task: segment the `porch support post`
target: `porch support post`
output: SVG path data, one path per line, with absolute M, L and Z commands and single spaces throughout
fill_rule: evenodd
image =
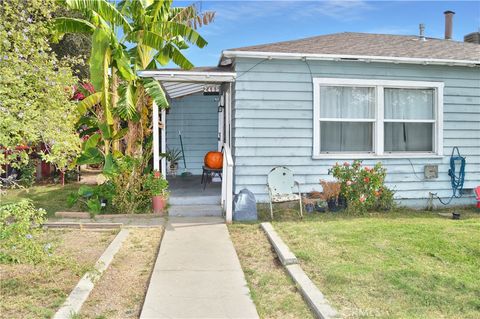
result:
M 161 153 L 166 153 L 166 110 L 162 108 L 161 113 L 162 128 L 161 141 Z M 167 169 L 167 165 L 165 156 L 164 155 L 161 159 L 161 169 L 163 177 L 166 178 Z
M 153 169 L 155 170 L 159 170 L 160 168 L 160 153 L 159 146 L 160 148 L 159 133 L 159 113 L 158 106 L 154 101 L 153 104 L 153 156 Z

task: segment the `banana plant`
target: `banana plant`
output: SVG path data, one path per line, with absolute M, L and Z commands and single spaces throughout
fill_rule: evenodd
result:
M 156 69 L 167 64 L 172 61 L 183 69 L 190 69 L 194 66 L 181 52 L 189 47 L 189 44 L 203 48 L 208 42 L 194 29 L 212 22 L 214 18 L 214 12 L 200 13 L 194 5 L 180 8 L 172 7 L 172 0 L 159 1 L 149 0 L 138 1 L 134 0 L 124 0 L 118 4 L 118 10 L 128 16 L 131 23 L 132 29 L 124 32 L 126 41 L 133 45 L 128 52 L 132 60 L 133 67 L 135 71 L 150 69 Z M 118 106 L 120 116 L 128 121 L 127 153 L 132 154 L 141 153 L 142 142 L 150 133 L 150 128 L 152 109 L 152 99 L 161 109 L 169 106 L 159 82 L 150 79 L 140 79 L 132 83 L 126 84 L 121 90 L 122 94 Z
M 111 131 L 111 126 L 104 122 L 102 123 L 97 122 L 95 118 L 85 116 L 80 119 L 79 124 L 89 124 L 89 129 L 84 131 L 81 135 L 87 137 L 82 146 L 82 154 L 76 161 L 76 165 L 95 164 L 99 164 L 103 163 L 103 174 L 108 176 L 115 173 L 116 170 L 115 159 L 124 155 L 116 151 L 109 153 L 104 151 L 99 147 L 102 142 L 111 145 L 114 141 L 122 139 L 127 132 L 127 128 L 123 128 L 115 133 Z M 90 135 L 86 135 L 89 133 L 94 133 Z
M 116 5 L 106 0 L 62 0 L 63 4 L 70 9 L 81 11 L 86 19 L 60 17 L 55 20 L 55 28 L 59 38 L 63 33 L 74 32 L 88 33 L 92 35 L 92 51 L 89 63 L 90 67 L 91 81 L 97 92 L 89 96 L 78 104 L 78 111 L 83 115 L 98 104 L 102 105 L 102 113 L 98 120 L 107 124 L 113 138 L 120 129 L 120 119 L 127 123 L 126 140 L 126 155 L 136 155 L 142 153 L 144 141 L 150 134 L 152 102 L 156 103 L 160 108 L 168 108 L 168 101 L 160 84 L 153 79 L 139 78 L 136 74 L 138 70 L 155 69 L 172 61 L 183 69 L 190 69 L 194 65 L 180 52 L 192 45 L 202 48 L 208 43 L 195 29 L 214 21 L 214 12 L 199 12 L 194 5 L 183 7 L 172 7 L 172 0 L 123 0 Z M 111 141 L 105 133 L 102 139 L 104 160 L 110 153 Z M 100 158 L 99 154 L 87 147 L 84 151 L 92 158 Z M 121 39 L 118 34 L 124 34 Z
M 91 78 L 90 80 L 94 87 L 97 93 L 91 95 L 78 104 L 78 110 L 80 115 L 84 115 L 92 106 L 99 104 L 102 106 L 101 118 L 115 133 L 116 127 L 111 102 L 110 81 L 111 67 L 119 65 L 118 69 L 124 78 L 130 81 L 135 79 L 136 75 L 130 65 L 130 61 L 126 55 L 118 52 L 126 50 L 120 43 L 115 32 L 115 27 L 121 27 L 125 30 L 130 30 L 131 26 L 125 16 L 119 12 L 113 4 L 105 0 L 64 0 L 60 2 L 68 8 L 72 10 L 77 10 L 83 13 L 84 19 L 65 17 L 56 18 L 54 21 L 54 26 L 56 33 L 56 38 L 60 38 L 64 33 L 89 33 L 92 37 L 92 46 L 89 64 Z M 103 151 L 107 154 L 110 153 L 111 145 L 104 139 Z

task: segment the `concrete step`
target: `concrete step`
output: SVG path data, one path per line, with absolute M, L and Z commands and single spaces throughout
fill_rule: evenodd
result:
M 170 216 L 195 217 L 208 216 L 222 216 L 222 210 L 220 205 L 178 205 L 176 206 L 170 206 L 168 210 L 169 217 Z
M 169 200 L 169 204 L 172 206 L 196 205 L 220 205 L 221 201 L 221 196 L 219 195 L 212 195 L 208 196 L 170 196 Z

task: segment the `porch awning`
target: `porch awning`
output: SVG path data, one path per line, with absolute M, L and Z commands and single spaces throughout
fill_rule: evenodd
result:
M 164 69 L 139 71 L 138 75 L 142 77 L 150 77 L 159 81 L 169 97 L 172 98 L 176 98 L 200 92 L 207 92 L 211 93 L 219 90 L 219 84 L 227 82 L 234 82 L 236 73 L 232 72 L 230 68 L 220 67 L 198 67 L 190 70 L 174 69 Z

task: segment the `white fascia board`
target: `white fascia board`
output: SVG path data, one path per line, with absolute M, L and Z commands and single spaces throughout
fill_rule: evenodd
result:
M 338 61 L 350 61 L 392 63 L 400 64 L 401 63 L 415 64 L 434 65 L 463 66 L 476 67 L 480 67 L 480 60 L 463 60 L 441 59 L 419 58 L 397 57 L 374 56 L 356 55 L 315 54 L 290 53 L 268 52 L 240 51 L 223 51 L 221 59 L 226 58 L 233 58 L 237 57 L 252 58 L 281 59 L 302 59 L 315 60 Z
M 207 72 L 185 71 L 174 71 L 152 70 L 146 70 L 137 72 L 138 76 L 143 77 L 150 77 L 160 81 L 189 82 L 199 82 L 203 83 L 207 82 L 212 83 L 231 82 L 235 82 L 236 72 Z

